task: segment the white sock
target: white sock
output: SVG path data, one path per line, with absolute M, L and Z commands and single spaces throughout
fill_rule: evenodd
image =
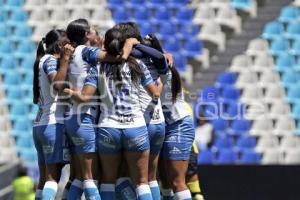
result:
M 171 189 L 166 189 L 162 188 L 161 191 L 162 195 L 168 197 L 169 196 L 170 197 L 174 196 L 173 190 Z
M 84 180 L 83 185 L 84 190 L 86 188 L 97 188 L 97 185 L 96 185 L 94 180 L 90 179 L 91 180 Z
M 191 194 L 189 190 L 183 190 L 185 191 L 178 192 L 174 194 L 174 200 L 180 200 L 191 199 L 191 197 L 192 199 Z
M 58 186 L 57 182 L 53 181 L 47 181 L 44 186 L 44 189 L 47 188 L 51 189 L 56 192 L 57 192 L 58 188 Z

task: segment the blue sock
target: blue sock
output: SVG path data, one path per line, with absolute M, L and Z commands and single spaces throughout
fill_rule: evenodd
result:
M 185 191 L 181 191 L 174 194 L 174 200 L 192 200 L 192 198 L 191 194 L 189 190 L 183 190 Z
M 69 189 L 67 197 L 68 200 L 80 200 L 83 193 L 83 185 L 82 181 L 78 180 L 79 179 L 74 179 Z
M 115 191 L 115 184 L 102 184 L 100 185 L 100 189 L 101 199 L 104 200 L 116 200 Z
M 148 184 L 145 184 L 137 186 L 136 191 L 138 199 L 139 200 L 152 200 L 152 197 L 150 188 Z
M 125 200 L 133 200 L 137 199 L 135 190 L 131 182 L 129 177 L 121 177 L 123 178 L 119 178 L 116 183 L 116 196 L 120 197 L 120 199 Z
M 35 200 L 41 200 L 42 198 L 42 190 L 38 189 L 37 189 L 35 193 Z
M 160 191 L 159 186 L 157 181 L 156 180 L 154 181 L 149 182 L 150 190 L 151 190 L 152 198 L 154 200 L 158 200 L 162 199 L 160 197 Z
M 165 200 L 173 200 L 174 194 L 172 189 L 163 189 L 162 187 L 161 191 L 162 195 L 162 199 Z
M 42 200 L 55 200 L 56 195 L 58 187 L 58 184 L 54 181 L 47 181 L 44 186 L 42 193 Z
M 83 187 L 86 200 L 101 200 L 101 199 L 97 186 L 94 181 L 95 180 L 85 180 L 83 183 Z

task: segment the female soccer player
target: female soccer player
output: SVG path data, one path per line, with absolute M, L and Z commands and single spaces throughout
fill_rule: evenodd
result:
M 36 60 L 34 64 L 34 83 L 33 87 L 34 97 L 33 102 L 39 106 L 39 111 L 34 122 L 33 133 L 33 137 L 36 149 L 37 149 L 40 174 L 40 178 L 36 195 L 36 199 L 50 200 L 55 198 L 57 190 L 57 183 L 59 180 L 62 168 L 67 161 L 68 163 L 66 152 L 67 154 L 65 143 L 65 129 L 63 119 L 65 110 L 64 107 L 59 99 L 59 93 L 63 88 L 62 82 L 65 81 L 69 61 L 74 49 L 69 45 L 62 46 L 68 41 L 67 39 L 65 31 L 56 29 L 49 31 L 39 44 L 37 49 Z M 61 51 L 64 46 L 62 54 Z
M 161 175 L 162 183 L 163 188 L 173 187 L 168 190 L 161 190 L 165 200 L 169 199 L 173 199 L 171 196 L 171 191 L 174 190 L 174 199 L 177 200 L 192 200 L 191 195 L 185 183 L 185 178 L 188 166 L 188 162 L 195 133 L 192 120 L 186 108 L 182 90 L 180 77 L 175 67 L 171 66 L 167 75 L 161 77 L 163 84 L 163 91 L 161 97 L 163 111 L 166 122 L 165 139 L 162 150 L 161 159 L 162 166 L 159 170 Z
M 152 200 L 151 192 L 148 183 L 149 138 L 146 125 L 141 108 L 139 100 L 139 91 L 141 84 L 157 102 L 160 93 L 157 86 L 154 84 L 151 76 L 145 65 L 141 62 L 137 62 L 134 58 L 129 57 L 127 61 L 117 64 L 103 63 L 99 68 L 91 68 L 90 74 L 86 80 L 86 83 L 81 93 L 66 89 L 65 92 L 70 94 L 79 101 L 89 101 L 96 92 L 100 90 L 102 103 L 100 107 L 101 111 L 99 122 L 98 137 L 98 148 L 101 160 L 103 172 L 103 182 L 101 185 L 101 195 L 104 200 L 115 200 L 115 183 L 117 178 L 122 152 L 124 149 L 126 161 L 129 165 L 129 171 L 134 184 L 136 185 L 136 192 L 139 200 Z M 104 46 L 108 53 L 116 56 L 121 54 L 126 39 L 120 31 L 116 29 L 109 29 L 105 35 Z M 109 96 L 103 96 L 104 93 Z
M 92 199 L 101 199 L 97 187 L 97 183 L 94 182 L 94 177 L 93 172 L 97 162 L 96 144 L 95 119 L 98 113 L 97 108 L 97 101 L 95 100 L 87 104 L 83 104 L 72 99 L 71 98 L 72 105 L 69 114 L 69 119 L 66 120 L 66 126 L 67 132 L 73 146 L 72 153 L 76 164 L 75 169 L 77 178 L 73 182 L 68 195 L 68 199 L 75 199 L 80 198 L 82 191 L 82 187 L 87 200 Z M 92 33 L 91 28 L 87 20 L 83 19 L 79 19 L 71 22 L 67 28 L 67 35 L 71 42 L 75 44 L 76 48 L 73 57 L 72 61 L 69 66 L 68 75 L 68 79 L 71 89 L 75 91 L 80 91 L 83 87 L 87 73 L 91 66 L 96 66 L 99 61 L 109 60 L 116 61 L 116 57 L 110 56 L 104 51 L 102 51 L 98 48 L 89 47 L 90 44 L 95 38 Z M 130 39 L 123 48 L 123 53 L 119 59 L 120 61 L 122 55 L 124 58 L 128 57 L 133 45 Z

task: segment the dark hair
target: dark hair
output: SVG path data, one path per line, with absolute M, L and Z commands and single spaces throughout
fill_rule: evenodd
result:
M 60 45 L 63 45 L 63 42 L 67 42 L 66 32 L 64 30 L 58 29 L 54 29 L 47 33 L 45 37 L 39 42 L 37 49 L 36 55 L 36 59 L 34 63 L 33 72 L 34 70 L 33 89 L 33 103 L 37 105 L 39 97 L 40 96 L 39 85 L 39 63 L 41 58 L 46 54 L 59 54 L 60 52 Z
M 182 92 L 182 85 L 180 76 L 175 66 L 169 66 L 172 76 L 171 84 L 172 90 L 171 88 L 172 94 L 172 101 L 175 102 L 177 98 L 177 95 Z M 153 34 L 148 34 L 143 40 L 143 44 L 144 44 L 153 48 L 164 54 L 163 49 L 157 37 Z
M 22 165 L 21 164 L 18 168 L 17 175 L 19 177 L 27 176 L 27 168 Z
M 135 38 L 139 41 L 141 42 L 142 41 L 142 37 L 138 26 L 136 23 L 132 22 L 122 22 L 124 23 L 120 23 L 114 26 L 114 28 L 121 31 L 126 39 L 131 38 Z
M 75 43 L 77 47 L 77 45 L 81 45 L 85 44 L 88 40 L 86 36 L 86 33 L 90 32 L 90 26 L 87 20 L 85 19 L 78 19 L 69 23 L 66 30 L 67 35 L 71 43 Z
M 104 47 L 108 54 L 115 56 L 120 55 L 122 55 L 123 48 L 126 40 L 121 30 L 116 28 L 113 28 L 108 30 L 105 34 Z M 131 74 L 131 78 L 134 84 L 138 86 L 138 81 L 140 80 L 141 74 L 141 70 L 138 62 L 132 57 L 130 55 L 126 62 L 130 68 Z M 113 75 L 115 79 L 115 80 L 120 81 L 122 80 L 121 72 L 120 68 L 122 67 L 122 64 L 114 64 L 116 65 L 112 66 Z

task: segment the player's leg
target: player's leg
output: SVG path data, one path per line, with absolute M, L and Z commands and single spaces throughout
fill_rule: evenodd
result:
M 138 200 L 152 200 L 151 191 L 148 182 L 148 168 L 150 149 L 149 139 L 148 132 L 146 127 L 140 127 L 138 128 L 132 128 L 124 129 L 124 138 L 125 155 L 132 181 L 136 187 L 136 191 Z
M 98 129 L 97 134 L 98 135 L 97 139 L 98 151 L 100 158 L 102 169 L 102 178 L 100 187 L 101 195 L 102 200 L 116 200 L 115 185 L 118 175 L 119 167 L 121 163 L 122 156 L 121 147 L 121 130 L 113 128 L 105 128 L 103 127 Z

